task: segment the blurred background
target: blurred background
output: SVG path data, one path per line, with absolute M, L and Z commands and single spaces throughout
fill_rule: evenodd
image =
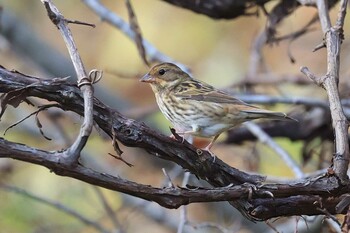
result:
M 97 188 L 70 178 L 60 177 L 39 166 L 6 159 L 0 159 L 0 182 L 11 186 L 0 186 L 0 232 L 103 232 L 98 226 L 110 232 L 176 232 L 180 220 L 181 210 L 168 210 L 154 204 L 119 193 Z M 250 93 L 275 96 L 314 98 L 326 100 L 325 91 L 314 84 L 296 85 L 293 81 L 250 87 L 235 84 L 254 79 L 248 75 L 251 65 L 251 53 L 254 40 L 265 27 L 266 18 L 261 11 L 259 16 L 242 17 L 232 20 L 217 20 L 182 9 L 158 0 L 133 0 L 132 3 L 144 38 L 160 51 L 176 61 L 189 67 L 193 76 L 216 87 L 225 89 L 229 88 L 236 93 Z M 95 24 L 96 28 L 69 24 L 80 54 L 87 70 L 100 69 L 104 71 L 103 79 L 96 85 L 96 95 L 101 101 L 131 118 L 146 122 L 151 127 L 169 136 L 169 124 L 158 110 L 151 87 L 137 80 L 150 69 L 143 64 L 134 42 L 118 29 L 103 21 L 81 1 L 62 0 L 54 2 L 65 18 Z M 8 69 L 43 78 L 76 77 L 61 35 L 49 19 L 42 3 L 37 0 L 1 0 L 0 64 Z M 132 169 L 107 154 L 114 153 L 111 140 L 95 128 L 82 156 L 82 163 L 96 170 L 120 176 L 133 181 L 158 187 L 167 186 L 162 167 L 166 170 L 176 185 L 181 185 L 184 171 L 174 164 L 154 158 L 142 150 L 121 146 L 124 159 L 133 164 Z M 282 41 L 272 46 L 264 46 L 262 54 L 267 66 L 267 73 L 275 78 L 304 79 L 299 70 L 300 66 L 306 66 L 317 75 L 324 75 L 327 66 L 325 49 L 312 53 L 313 48 L 322 42 L 323 35 L 317 22 L 311 27 L 312 31 L 292 42 Z M 78 133 L 82 118 L 71 113 L 53 109 L 39 115 L 44 133 L 51 141 L 47 140 L 39 133 L 34 116 L 6 132 L 5 139 L 48 150 L 59 150 L 67 147 Z M 213 150 L 224 162 L 241 170 L 260 173 L 270 177 L 293 178 L 293 173 L 271 149 L 258 142 L 245 142 L 240 145 L 224 144 L 226 135 L 222 135 Z M 207 204 L 192 204 L 187 207 L 188 221 L 183 232 L 225 232 L 219 225 L 231 232 L 274 232 L 264 223 L 253 224 L 244 219 L 233 207 L 226 203 L 211 203 Z M 275 139 L 307 173 L 328 166 L 329 158 L 324 158 L 325 164 L 320 165 L 320 148 L 315 146 L 315 154 L 306 165 L 302 160 L 302 142 L 279 138 Z M 318 12 L 312 7 L 300 7 L 278 26 L 278 36 L 288 34 L 301 28 Z M 326 223 L 321 223 L 322 218 L 313 218 L 307 229 L 304 220 L 297 221 L 293 218 L 280 219 L 270 223 L 283 232 L 293 232 L 297 223 L 301 232 L 319 232 Z M 37 109 L 24 103 L 17 108 L 8 108 L 1 121 L 0 128 L 2 134 L 11 125 Z M 345 96 L 347 92 L 346 78 L 349 74 L 349 40 L 345 39 L 342 50 L 341 80 Z M 100 2 L 127 22 L 128 15 L 124 0 Z M 288 112 L 303 111 L 295 105 L 277 104 L 266 108 Z M 62 205 L 98 225 L 84 222 L 56 206 Z M 202 186 L 207 184 L 190 175 L 188 183 Z M 322 146 L 332 152 L 332 141 Z M 196 145 L 205 145 L 206 140 L 196 139 Z M 337 7 L 331 11 L 331 17 L 335 20 Z M 275 4 L 273 0 L 265 8 L 272 9 Z M 39 105 L 46 103 L 38 99 L 32 100 Z M 295 63 L 290 62 L 289 51 L 295 59 Z M 54 116 L 55 121 L 49 120 L 47 115 Z M 54 203 L 46 204 L 41 198 Z M 106 206 L 113 210 L 113 217 Z M 348 16 L 345 25 L 350 25 Z

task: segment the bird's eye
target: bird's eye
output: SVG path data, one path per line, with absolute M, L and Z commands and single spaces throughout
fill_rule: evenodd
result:
M 159 75 L 164 75 L 165 74 L 165 70 L 163 69 L 161 69 L 158 71 Z

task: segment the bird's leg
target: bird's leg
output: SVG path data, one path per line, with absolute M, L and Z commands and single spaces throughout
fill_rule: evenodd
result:
M 184 143 L 186 135 L 186 134 L 190 134 L 194 132 L 192 131 L 178 132 L 174 131 L 170 137 L 174 139 L 180 141 L 181 139 L 182 143 Z
M 216 141 L 220 134 L 215 135 L 214 137 L 208 145 L 204 148 L 202 149 L 208 151 L 211 155 L 213 158 L 213 162 L 215 162 L 216 156 L 213 152 L 210 151 L 210 150 L 214 143 Z
M 188 131 L 177 133 L 182 135 L 182 143 L 184 143 L 186 136 L 186 135 L 190 135 L 196 132 L 192 130 Z M 193 142 L 192 139 L 191 140 L 190 138 L 191 142 Z M 187 140 L 189 139 L 188 137 Z
M 197 133 L 201 130 L 199 126 L 195 125 L 193 127 L 192 125 L 192 130 L 189 130 L 181 132 L 176 132 L 177 135 L 182 135 L 182 144 L 185 140 L 186 135 L 192 135 Z M 175 134 L 171 135 L 171 137 L 176 139 L 175 135 L 173 135 Z

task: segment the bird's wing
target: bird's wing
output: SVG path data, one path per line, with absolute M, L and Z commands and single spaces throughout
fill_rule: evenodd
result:
M 296 120 L 281 112 L 275 112 L 259 108 L 255 106 L 250 105 L 222 91 L 218 90 L 212 86 L 208 84 L 201 82 L 197 80 L 192 79 L 181 82 L 174 90 L 175 96 L 184 100 L 190 100 L 195 101 L 208 102 L 220 104 L 226 106 L 223 110 L 224 115 L 229 111 L 236 112 L 237 115 L 237 111 L 246 113 L 245 119 L 251 119 L 266 118 L 284 120 L 282 119 L 292 120 Z
M 181 82 L 174 90 L 176 97 L 186 100 L 194 100 L 198 101 L 218 103 L 225 104 L 231 104 L 247 106 L 259 109 L 254 106 L 249 105 L 246 103 L 228 94 L 217 89 L 210 85 L 203 82 L 199 82 L 198 80 L 192 79 Z

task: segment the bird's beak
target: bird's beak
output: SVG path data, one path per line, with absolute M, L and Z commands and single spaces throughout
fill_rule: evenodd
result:
M 142 82 L 150 83 L 154 83 L 156 81 L 154 77 L 152 77 L 148 72 L 147 74 L 143 76 L 140 80 Z

